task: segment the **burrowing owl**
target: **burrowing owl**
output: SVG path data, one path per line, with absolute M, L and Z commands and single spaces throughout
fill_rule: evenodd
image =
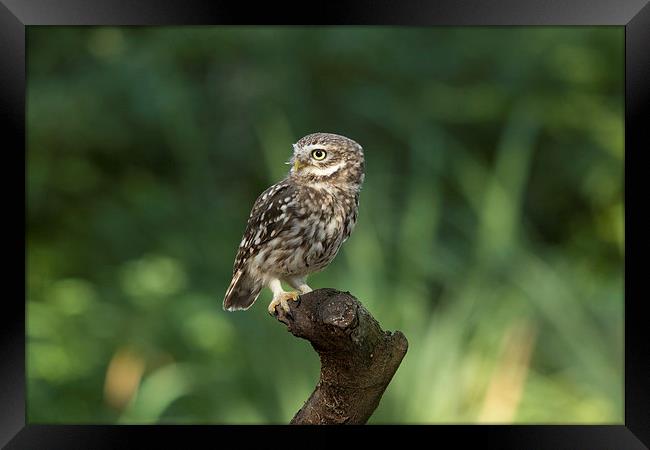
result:
M 286 178 L 265 190 L 257 199 L 253 207 L 235 259 L 232 280 L 225 294 L 223 308 L 230 311 L 247 309 L 254 303 L 263 287 L 270 287 L 274 296 L 268 307 L 269 313 L 273 315 L 278 304 L 288 312 L 287 299 L 296 300 L 298 296 L 312 290 L 306 283 L 307 276 L 326 267 L 334 258 L 342 244 L 348 238 L 356 223 L 360 191 L 364 178 L 364 157 L 362 147 L 353 140 L 340 135 L 325 133 L 316 133 L 305 136 L 293 145 L 293 155 L 288 163 L 292 166 Z M 285 292 L 282 287 L 283 280 L 298 291 Z

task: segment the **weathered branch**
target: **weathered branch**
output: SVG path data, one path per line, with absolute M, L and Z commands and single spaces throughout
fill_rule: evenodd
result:
M 408 343 L 402 332 L 383 332 L 376 321 L 358 300 L 347 292 L 341 292 L 334 289 L 320 289 L 301 296 L 297 302 L 289 302 L 290 311 L 287 315 L 279 306 L 277 319 L 286 325 L 291 333 L 310 342 L 319 355 L 321 363 L 320 379 L 313 393 L 292 420 L 290 424 L 365 424 L 378 405 L 380 399 L 407 351 Z

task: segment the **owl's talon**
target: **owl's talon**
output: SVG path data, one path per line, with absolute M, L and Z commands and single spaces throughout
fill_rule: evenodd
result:
M 299 299 L 299 293 L 295 291 L 288 292 L 284 292 L 280 294 L 275 298 L 271 302 L 268 307 L 269 314 L 276 317 L 277 313 L 276 309 L 279 304 L 287 316 L 290 315 L 290 308 L 287 300 L 296 301 Z

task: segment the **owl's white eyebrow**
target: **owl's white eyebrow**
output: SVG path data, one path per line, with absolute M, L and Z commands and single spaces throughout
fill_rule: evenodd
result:
M 325 147 L 323 145 L 319 144 L 311 144 L 303 147 L 302 148 L 302 149 L 307 151 L 315 149 L 325 149 Z

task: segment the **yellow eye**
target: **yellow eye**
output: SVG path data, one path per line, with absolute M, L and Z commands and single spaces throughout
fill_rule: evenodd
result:
M 315 149 L 317 150 L 313 150 L 311 154 L 312 158 L 319 161 L 324 160 L 327 155 L 327 154 L 324 150 L 320 149 Z

